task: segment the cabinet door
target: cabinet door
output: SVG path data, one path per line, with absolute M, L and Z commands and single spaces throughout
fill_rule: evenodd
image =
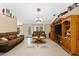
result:
M 79 22 L 77 22 L 77 54 L 79 54 Z

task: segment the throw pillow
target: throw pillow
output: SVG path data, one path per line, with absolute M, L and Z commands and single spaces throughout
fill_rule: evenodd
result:
M 1 38 L 0 39 L 0 40 L 4 41 L 8 41 L 8 39 L 4 37 L 3 37 Z
M 10 40 L 14 39 L 18 36 L 14 35 L 9 35 L 8 38 Z

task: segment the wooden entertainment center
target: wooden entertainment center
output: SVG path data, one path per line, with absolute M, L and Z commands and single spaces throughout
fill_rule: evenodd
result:
M 50 34 L 51 38 L 50 36 L 51 40 L 52 40 L 56 42 L 69 53 L 72 55 L 79 55 L 79 10 L 78 12 L 79 8 L 79 7 L 76 7 L 76 8 L 64 15 L 54 20 L 51 25 L 51 36 Z M 61 27 L 58 25 L 61 24 Z M 60 32 L 59 31 L 61 31 L 61 34 L 59 34 Z M 57 27 L 59 28 L 56 28 Z M 58 29 L 59 29 L 60 30 L 58 30 Z

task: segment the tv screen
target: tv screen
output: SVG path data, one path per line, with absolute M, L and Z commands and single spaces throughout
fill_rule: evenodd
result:
M 61 24 L 57 25 L 55 27 L 55 32 L 57 35 L 61 35 Z

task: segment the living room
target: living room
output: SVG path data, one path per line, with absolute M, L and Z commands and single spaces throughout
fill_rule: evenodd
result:
M 76 26 L 76 22 L 78 23 L 79 15 L 78 17 L 79 13 L 79 3 L 0 3 L 0 56 L 72 56 L 77 55 L 75 56 L 79 55 L 79 48 L 78 43 L 79 45 L 77 38 L 78 38 L 78 34 L 77 30 L 78 28 L 78 24 Z M 74 28 L 75 26 L 75 30 Z M 71 26 L 72 25 L 74 26 Z M 74 30 L 71 30 L 72 29 Z

